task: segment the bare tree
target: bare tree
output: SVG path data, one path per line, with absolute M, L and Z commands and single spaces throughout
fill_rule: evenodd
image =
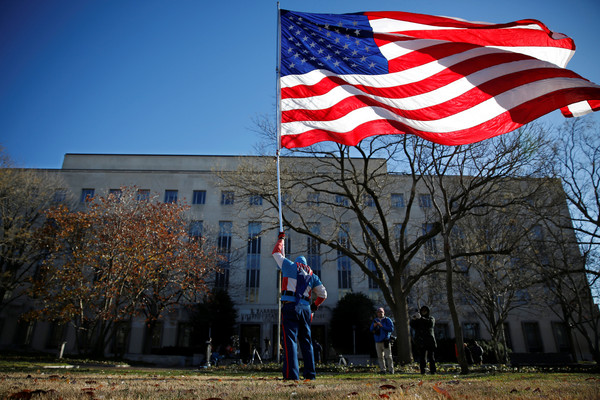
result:
M 0 306 L 0 310 L 24 295 L 24 288 L 28 279 L 32 276 L 45 254 L 37 245 L 38 239 L 35 232 L 45 220 L 44 211 L 57 202 L 65 202 L 69 199 L 65 184 L 56 173 L 23 169 L 14 167 L 10 157 L 0 148 Z
M 529 229 L 520 222 L 519 214 L 512 205 L 507 211 L 495 210 L 476 218 L 468 217 L 458 223 L 460 234 L 453 235 L 452 248 L 457 249 L 470 248 L 472 253 L 479 252 L 483 255 L 464 257 L 455 260 L 454 271 L 458 291 L 469 308 L 479 315 L 482 322 L 490 334 L 495 358 L 499 362 L 508 362 L 506 338 L 504 334 L 504 324 L 511 312 L 524 307 L 530 307 L 530 303 L 522 301 L 522 294 L 538 280 L 537 270 L 526 267 L 525 258 L 521 256 Z
M 600 362 L 600 313 L 588 281 L 590 249 L 589 244 L 581 246 L 576 233 L 580 231 L 569 226 L 570 217 L 563 192 L 551 186 L 543 203 L 538 202 L 532 209 L 541 215 L 527 237 L 529 251 L 523 253 L 529 263 L 535 266 L 537 277 L 534 281 L 542 285 L 543 293 L 540 297 L 562 322 L 568 343 L 563 343 L 563 351 L 567 346 L 576 357 L 575 336 L 578 332 L 585 340 L 596 362 Z M 555 187 L 561 183 L 553 182 Z
M 415 173 L 420 140 L 409 135 L 398 139 L 380 138 L 366 140 L 356 147 L 333 145 L 328 147 L 314 146 L 308 150 L 294 151 L 299 157 L 282 157 L 281 162 L 283 208 L 283 221 L 286 227 L 306 238 L 305 245 L 293 251 L 303 251 L 329 259 L 347 258 L 379 287 L 396 320 L 401 362 L 410 362 L 411 358 L 408 321 L 407 296 L 414 284 L 431 270 L 435 264 L 409 269 L 410 263 L 418 258 L 421 248 L 438 233 L 434 230 L 423 233 L 418 201 L 421 177 Z M 277 228 L 277 194 L 275 176 L 275 159 L 260 157 L 241 164 L 237 171 L 220 175 L 224 186 L 235 189 L 238 196 L 261 196 L 270 207 L 263 207 L 265 214 L 257 218 L 271 221 L 271 229 Z M 396 192 L 406 194 L 401 208 L 391 203 L 391 195 Z M 405 166 L 407 174 L 389 174 L 388 164 Z M 363 233 L 358 236 L 348 234 L 357 231 Z
M 546 282 L 547 289 L 553 298 L 552 303 L 559 308 L 558 315 L 568 328 L 584 336 L 597 362 L 600 358 L 598 347 L 599 335 L 598 299 L 600 292 L 600 140 L 597 116 L 592 115 L 581 118 L 568 119 L 556 131 L 553 161 L 549 173 L 561 180 L 565 198 L 556 199 L 558 204 L 567 203 L 570 213 L 559 221 L 542 219 L 541 222 L 549 233 L 543 241 L 538 238 L 536 243 L 540 249 L 536 261 Z M 561 237 L 564 231 L 575 233 L 567 237 Z
M 562 180 L 564 190 L 567 202 L 571 211 L 572 223 L 578 238 L 581 251 L 585 259 L 586 269 L 591 285 L 596 288 L 596 296 L 600 277 L 599 257 L 600 233 L 600 142 L 599 127 L 594 115 L 583 118 L 577 118 L 569 119 L 559 128 L 556 136 L 554 161 L 551 173 Z
M 500 191 L 502 178 L 517 176 L 519 172 L 510 170 L 526 156 L 532 158 L 533 148 L 514 153 L 514 149 L 525 148 L 522 141 L 530 135 L 525 131 L 509 138 L 496 139 L 485 146 L 475 145 L 463 149 L 461 176 L 452 187 L 454 192 L 444 199 L 450 208 L 442 208 L 443 212 L 434 212 L 424 203 L 423 193 L 431 194 L 425 181 L 427 175 L 439 175 L 441 180 L 451 180 L 447 173 L 438 172 L 435 167 L 455 171 L 442 165 L 446 158 L 432 157 L 430 147 L 420 138 L 413 136 L 383 136 L 366 139 L 354 147 L 333 144 L 315 145 L 307 149 L 297 149 L 292 153 L 298 157 L 281 157 L 281 184 L 283 203 L 283 221 L 286 227 L 306 238 L 306 245 L 303 249 L 310 253 L 318 253 L 330 260 L 347 259 L 377 285 L 395 318 L 398 337 L 399 360 L 404 363 L 411 361 L 407 298 L 415 284 L 425 276 L 440 271 L 444 256 L 424 257 L 430 244 L 441 232 L 466 215 L 472 208 L 487 204 L 487 196 Z M 256 157 L 243 162 L 236 171 L 221 174 L 222 184 L 242 196 L 262 196 L 270 206 L 265 208 L 261 219 L 271 220 L 271 227 L 276 230 L 277 196 L 274 158 Z M 468 178 L 467 173 L 476 173 L 476 178 Z M 350 234 L 359 231 L 360 235 Z
M 48 210 L 49 223 L 45 224 L 43 232 L 43 244 L 49 253 L 31 289 L 32 296 L 39 301 L 38 309 L 30 313 L 28 317 L 73 324 L 80 334 L 80 348 L 104 355 L 106 345 L 113 332 L 115 322 L 127 320 L 139 315 L 143 315 L 150 332 L 164 314 L 174 306 L 198 302 L 208 290 L 206 279 L 214 272 L 218 258 L 214 249 L 205 243 L 203 237 L 189 237 L 188 222 L 184 216 L 187 207 L 179 204 L 159 202 L 139 197 L 136 187 L 122 187 L 119 193 L 91 199 L 85 211 L 73 212 L 63 206 Z M 85 343 L 89 337 L 94 343 Z
M 460 253 L 459 249 L 452 249 L 451 236 L 459 221 L 468 216 L 475 218 L 484 216 L 494 207 L 506 207 L 506 194 L 511 194 L 513 202 L 519 199 L 525 199 L 538 190 L 536 182 L 523 179 L 539 175 L 545 159 L 545 148 L 546 142 L 543 138 L 544 128 L 534 124 L 507 135 L 467 146 L 450 147 L 431 144 L 425 144 L 429 151 L 423 152 L 432 160 L 420 164 L 419 173 L 425 177 L 424 182 L 430 192 L 437 219 L 440 223 L 440 235 L 443 241 L 443 254 L 442 258 L 446 273 L 446 286 L 448 305 L 453 323 L 460 365 L 462 373 L 468 373 L 468 364 L 463 351 L 463 337 L 459 317 L 454 298 L 453 269 L 453 259 L 459 256 L 493 254 L 495 250 L 487 249 L 482 253 L 478 248 L 475 252 Z

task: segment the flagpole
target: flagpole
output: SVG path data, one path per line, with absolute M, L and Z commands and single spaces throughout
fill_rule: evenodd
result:
M 281 53 L 281 36 L 280 13 L 280 5 L 277 1 L 277 46 L 276 88 L 276 99 L 277 104 L 276 117 L 277 141 L 277 147 L 276 151 L 277 159 L 277 179 L 278 201 L 279 223 L 279 232 L 283 232 L 281 195 L 280 172 L 280 159 L 281 137 L 281 96 L 280 75 Z
M 276 154 L 276 159 L 278 203 L 279 232 L 283 232 L 282 213 L 281 191 L 280 174 L 280 154 L 281 118 L 280 70 L 281 56 L 281 38 L 280 5 L 279 0 L 277 3 L 277 29 L 276 82 L 276 129 L 277 133 Z M 278 364 L 280 360 L 281 334 L 281 290 L 280 292 L 282 272 L 280 268 L 277 275 L 277 285 L 276 289 L 277 293 L 278 315 L 276 346 L 276 361 Z

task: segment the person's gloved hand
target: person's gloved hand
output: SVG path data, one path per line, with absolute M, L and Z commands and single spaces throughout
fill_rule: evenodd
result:
M 285 233 L 283 232 L 279 232 L 278 236 L 278 240 L 280 239 L 284 239 L 285 237 Z
M 312 303 L 310 307 L 312 313 L 313 311 L 313 313 L 316 312 L 319 308 L 319 306 L 315 305 L 317 304 Z

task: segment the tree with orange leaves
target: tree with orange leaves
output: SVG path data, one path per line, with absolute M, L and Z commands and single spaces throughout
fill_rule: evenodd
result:
M 61 205 L 47 212 L 48 222 L 41 231 L 43 246 L 49 254 L 32 286 L 32 297 L 38 300 L 39 306 L 30 316 L 62 323 L 72 323 L 76 329 L 79 351 L 102 355 L 114 330 L 115 322 L 129 320 L 136 316 L 144 316 L 151 332 L 156 323 L 173 306 L 197 303 L 208 291 L 206 278 L 216 270 L 218 258 L 214 247 L 208 245 L 202 237 L 193 238 L 188 235 L 188 222 L 185 217 L 186 206 L 172 203 L 163 203 L 140 196 L 135 187 L 124 187 L 108 196 L 89 199 L 86 210 L 74 212 Z

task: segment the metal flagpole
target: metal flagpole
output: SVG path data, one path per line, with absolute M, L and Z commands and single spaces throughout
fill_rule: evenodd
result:
M 280 78 L 281 48 L 281 37 L 280 14 L 280 5 L 277 1 L 277 35 L 276 78 L 276 105 L 276 127 L 277 133 L 276 156 L 277 178 L 278 206 L 279 228 L 279 232 L 283 232 L 282 213 L 281 191 L 280 174 L 280 154 L 281 116 L 281 109 Z M 281 336 L 281 281 L 282 273 L 280 268 L 277 275 L 277 289 L 278 319 L 276 345 L 276 362 L 279 362 L 280 358 Z

